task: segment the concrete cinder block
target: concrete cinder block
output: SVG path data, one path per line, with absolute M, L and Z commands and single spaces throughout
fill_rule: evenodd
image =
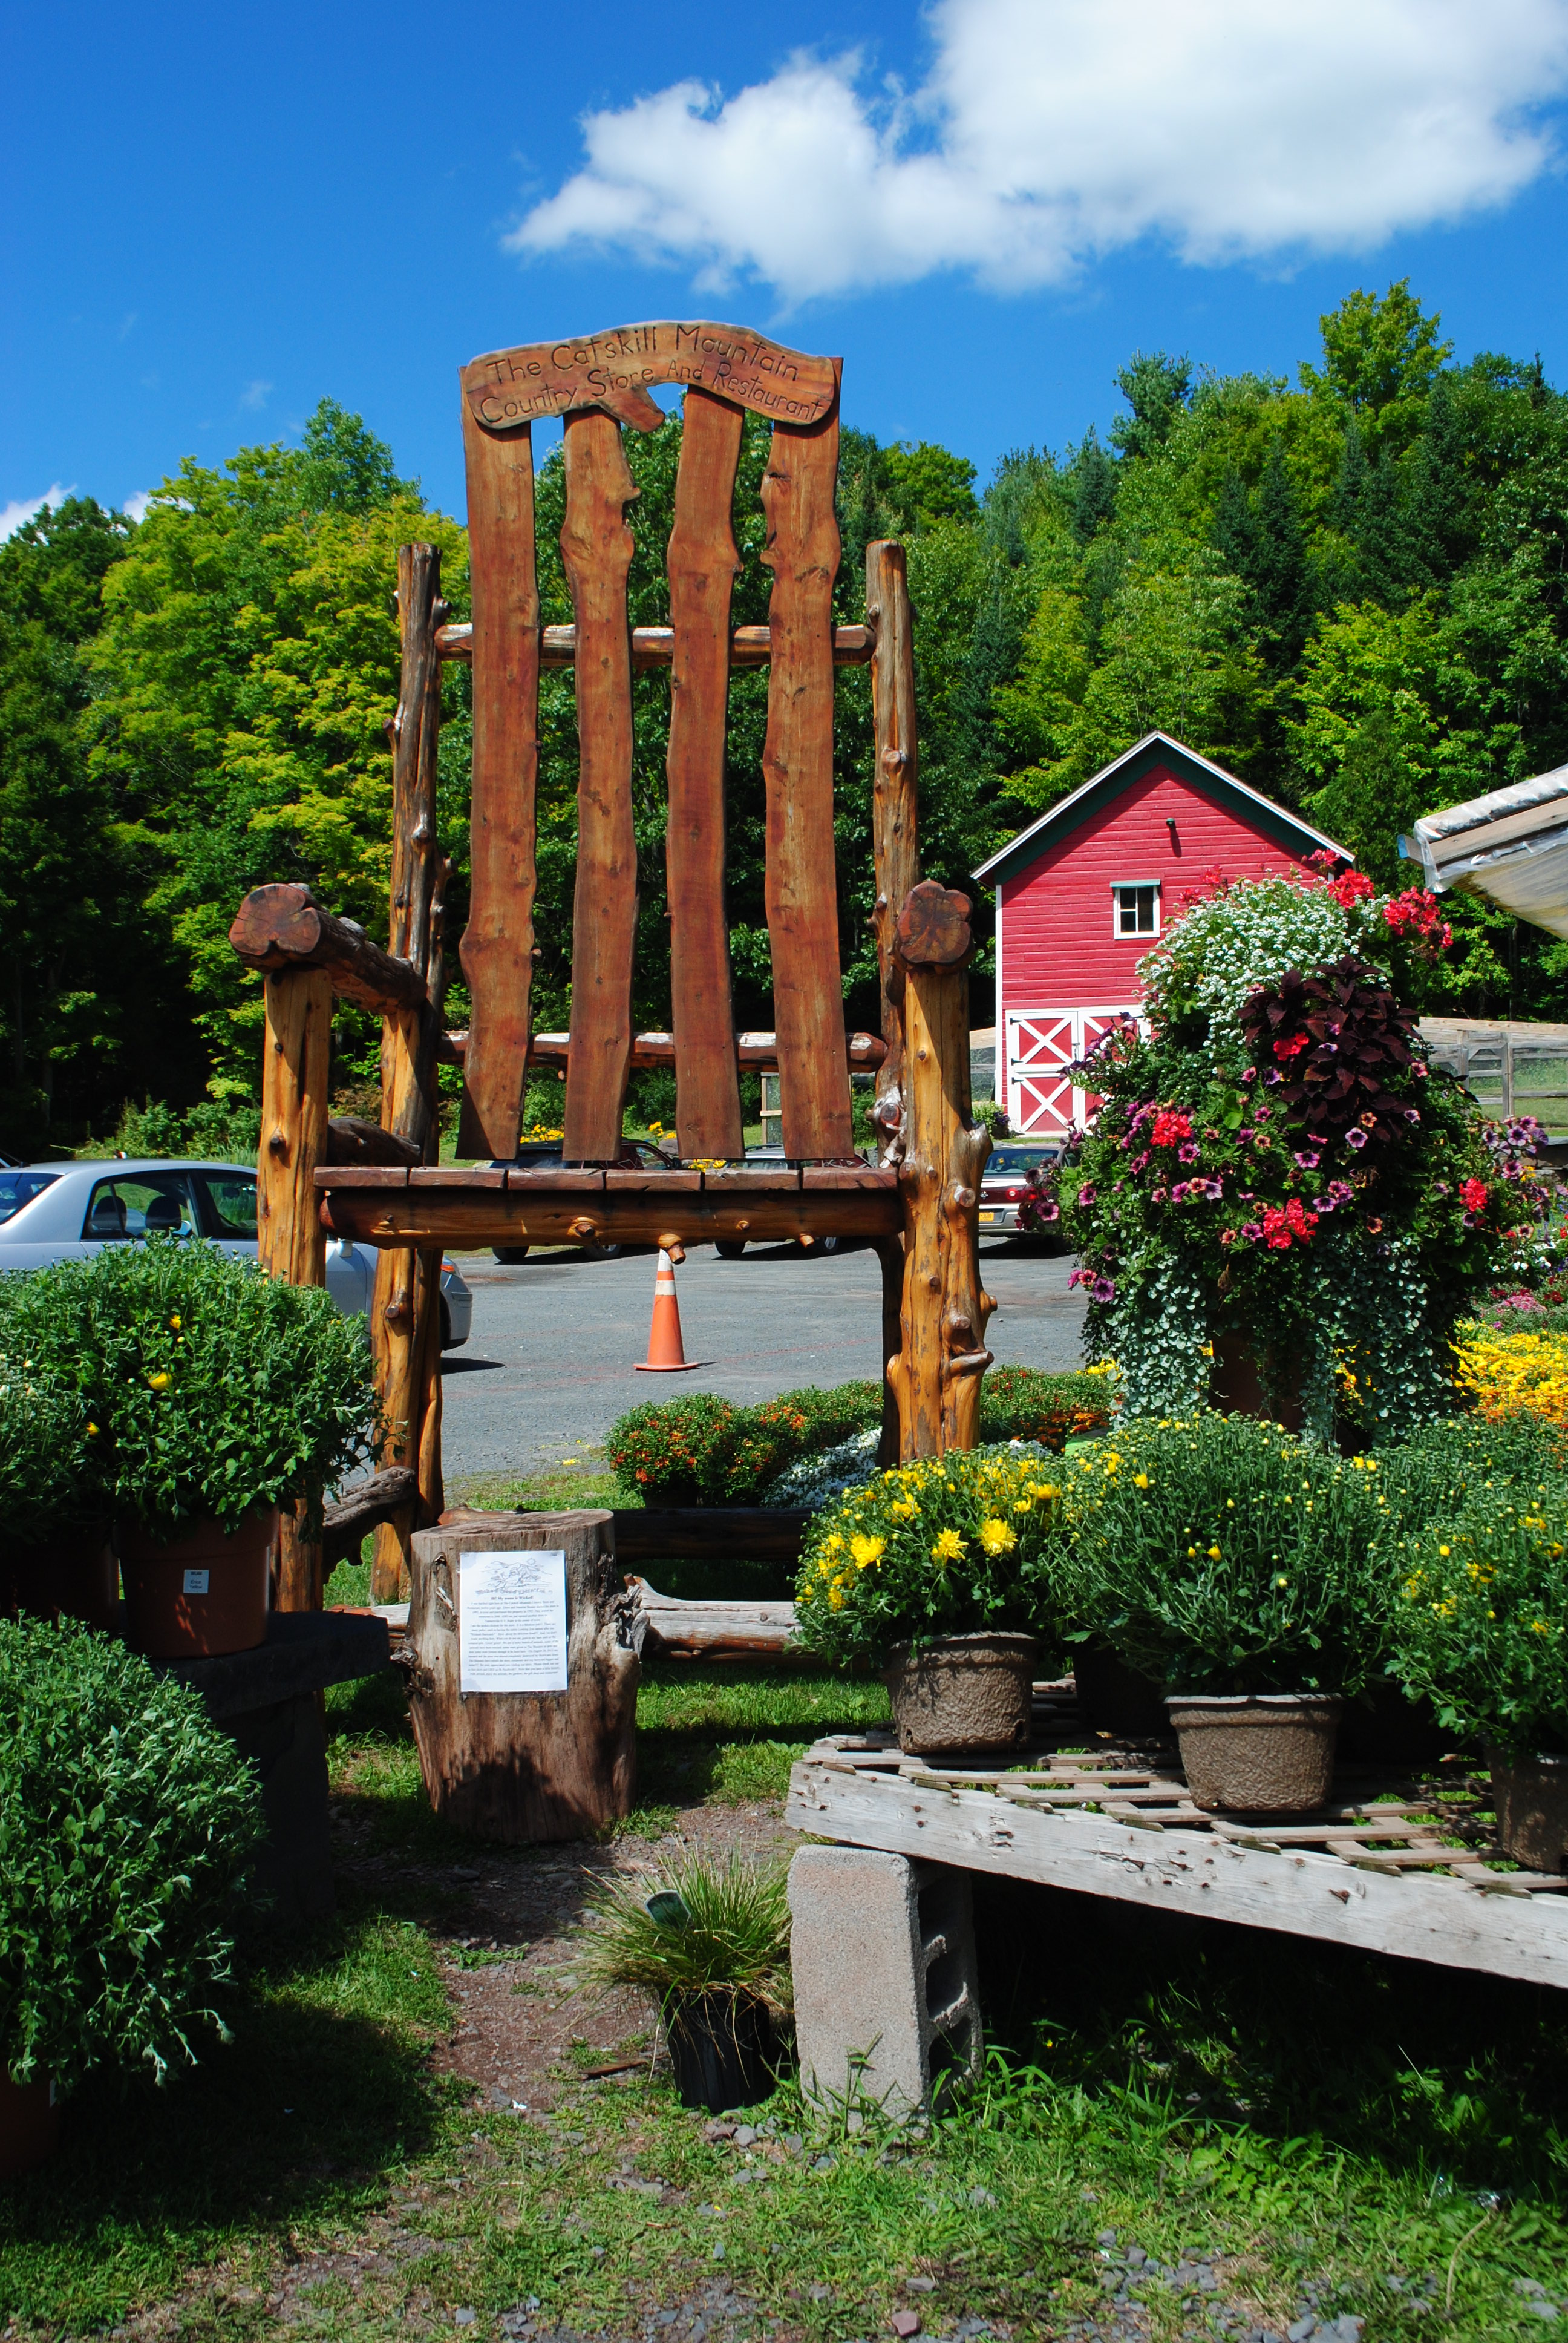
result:
M 803 2090 L 818 2105 L 845 2111 L 853 2129 L 869 2105 L 899 2122 L 930 2107 L 944 2090 L 979 2072 L 983 2056 L 970 1882 L 962 1871 L 915 1862 L 901 1855 L 846 1846 L 807 1846 L 793 1857 L 789 1878 L 795 2019 Z

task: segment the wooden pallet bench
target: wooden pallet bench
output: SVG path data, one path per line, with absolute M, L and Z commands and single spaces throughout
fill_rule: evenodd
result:
M 1548 1985 L 1568 1986 L 1568 1878 L 1508 1869 L 1492 1834 L 1489 1782 L 1455 1759 L 1420 1780 L 1370 1770 L 1337 1775 L 1331 1805 L 1317 1815 L 1266 1822 L 1208 1814 L 1193 1805 L 1170 1745 L 1153 1750 L 1072 1748 L 1084 1738 L 1064 1687 L 1037 1704 L 1035 1741 L 1022 1756 L 962 1766 L 903 1756 L 888 1735 L 833 1735 L 818 1742 L 792 1771 L 786 1821 L 814 1838 L 1134 1903 Z

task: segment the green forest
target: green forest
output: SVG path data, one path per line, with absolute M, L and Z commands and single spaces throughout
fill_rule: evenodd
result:
M 1397 882 L 1395 835 L 1420 813 L 1568 761 L 1568 403 L 1533 360 L 1487 353 L 1458 365 L 1440 327 L 1403 283 L 1342 301 L 1295 377 L 1208 373 L 1183 356 L 1138 352 L 1119 373 L 1120 418 L 1059 452 L 1020 445 L 980 490 L 973 465 L 939 445 L 884 445 L 846 423 L 839 482 L 841 620 L 863 616 L 863 548 L 878 535 L 906 539 L 917 631 L 923 867 L 957 880 L 1029 819 L 1154 727 L 1163 728 L 1326 828 L 1380 883 Z M 0 1148 L 34 1155 L 104 1138 L 130 1101 L 166 1101 L 190 1135 L 216 1131 L 257 1097 L 261 999 L 226 941 L 241 895 L 265 880 L 303 879 L 375 934 L 385 921 L 391 763 L 383 729 L 397 700 L 396 546 L 413 536 L 437 543 L 453 614 L 468 614 L 465 529 L 430 507 L 359 418 L 324 399 L 296 447 L 245 447 L 219 469 L 186 459 L 135 525 L 85 498 L 40 512 L 0 549 Z M 1568 1009 L 1568 948 L 1474 901 L 1452 899 L 1456 949 L 1426 980 L 1433 1012 L 1562 1017 Z M 765 675 L 734 678 L 729 748 L 729 917 L 739 1022 L 771 1025 L 762 872 Z M 570 672 L 543 680 L 537 1023 L 567 1023 L 576 769 Z M 841 960 L 849 1016 L 874 1026 L 869 685 L 862 670 L 841 672 L 837 733 Z M 668 1023 L 668 933 L 663 879 L 665 675 L 638 678 L 638 1021 Z M 667 620 L 663 568 L 681 429 L 675 415 L 657 433 L 626 435 L 635 481 L 632 623 Z M 442 762 L 442 841 L 453 855 L 452 933 L 466 916 L 467 673 L 447 669 Z M 767 617 L 759 483 L 768 428 L 749 417 L 737 491 L 738 624 Z M 571 618 L 557 544 L 564 490 L 558 454 L 540 467 L 538 534 L 546 622 Z M 374 1064 L 373 1035 L 347 1012 L 337 1041 L 339 1090 L 362 1093 Z M 974 1022 L 990 1017 L 985 958 L 975 968 Z

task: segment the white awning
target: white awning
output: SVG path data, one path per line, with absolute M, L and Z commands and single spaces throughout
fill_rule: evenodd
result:
M 1401 839 L 1401 852 L 1422 862 L 1427 886 L 1437 893 L 1455 889 L 1486 897 L 1558 936 L 1568 938 L 1568 765 L 1418 820 L 1412 839 Z

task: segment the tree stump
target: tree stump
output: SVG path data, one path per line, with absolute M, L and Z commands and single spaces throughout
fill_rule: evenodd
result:
M 432 1808 L 459 1832 L 513 1844 L 576 1839 L 628 1814 L 635 1791 L 635 1725 L 639 1662 L 614 1615 L 620 1587 L 609 1512 L 587 1509 L 549 1513 L 477 1513 L 449 1526 L 416 1533 L 411 1542 L 411 1598 L 407 1638 L 413 1729 Z M 558 1694 L 462 1693 L 459 1643 L 462 1553 L 563 1548 L 567 1564 L 568 1690 Z

